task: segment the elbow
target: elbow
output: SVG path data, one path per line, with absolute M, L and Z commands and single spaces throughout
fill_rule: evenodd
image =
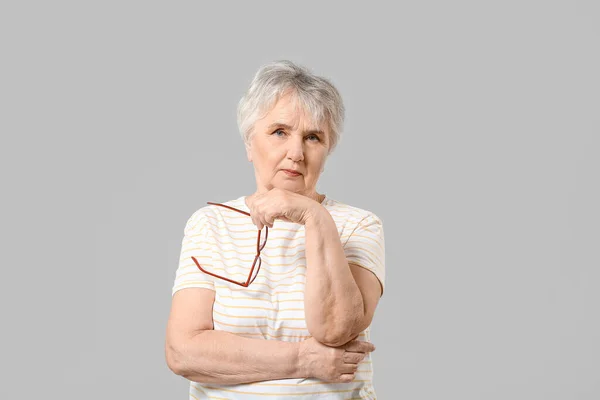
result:
M 357 338 L 359 334 L 365 330 L 371 323 L 371 318 L 364 308 L 362 297 L 356 297 L 351 306 L 343 307 L 326 307 L 321 314 L 311 312 L 306 320 L 308 330 L 314 339 L 325 345 L 332 347 L 339 347 Z
M 315 337 L 316 340 L 325 345 L 331 347 L 339 347 L 351 341 L 353 339 L 349 335 L 339 334 L 327 334 L 320 337 Z
M 167 366 L 174 374 L 182 377 L 194 382 L 205 384 L 217 383 L 221 383 L 210 371 L 211 362 L 208 359 L 200 358 L 196 354 L 196 358 L 193 362 L 185 350 L 191 347 L 185 338 L 180 342 L 166 342 L 165 349 L 165 355 Z
M 165 346 L 165 356 L 167 365 L 170 370 L 176 375 L 183 376 L 184 373 L 181 366 L 179 354 L 176 348 L 168 342 Z
M 318 329 L 314 329 L 314 331 L 309 330 L 314 339 L 325 345 L 332 347 L 339 347 L 357 338 L 360 333 L 369 325 L 364 326 L 364 322 L 360 320 L 352 320 L 354 321 L 341 322 L 336 325 L 328 327 L 323 326 Z
M 316 340 L 325 345 L 331 347 L 338 347 L 342 346 L 356 338 L 358 335 L 354 334 L 352 328 L 347 330 L 337 331 L 327 331 L 322 333 L 317 336 L 314 336 Z

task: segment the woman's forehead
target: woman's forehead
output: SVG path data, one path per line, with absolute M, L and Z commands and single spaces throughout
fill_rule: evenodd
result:
M 314 117 L 301 103 L 295 99 L 289 98 L 292 96 L 288 95 L 279 99 L 264 117 L 262 121 L 268 125 L 279 123 L 296 128 L 300 123 L 310 130 L 325 130 L 324 119 L 319 120 Z

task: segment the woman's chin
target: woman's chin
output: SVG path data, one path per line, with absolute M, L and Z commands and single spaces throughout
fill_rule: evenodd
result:
M 295 192 L 300 192 L 304 190 L 305 189 L 304 185 L 298 182 L 296 182 L 287 180 L 282 182 L 277 182 L 273 184 L 273 187 L 287 190 Z

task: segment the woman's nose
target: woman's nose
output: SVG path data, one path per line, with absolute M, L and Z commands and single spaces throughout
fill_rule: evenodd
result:
M 295 162 L 299 162 L 304 160 L 303 150 L 303 146 L 302 143 L 295 140 L 290 140 L 289 143 L 288 154 L 288 158 L 293 161 Z

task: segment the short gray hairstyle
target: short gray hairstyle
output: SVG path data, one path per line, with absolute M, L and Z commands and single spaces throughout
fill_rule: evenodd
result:
M 295 98 L 309 115 L 317 122 L 326 122 L 330 130 L 328 155 L 330 154 L 339 142 L 343 128 L 345 109 L 340 93 L 328 79 L 315 75 L 305 67 L 296 64 L 288 60 L 279 60 L 262 66 L 255 75 L 248 90 L 239 102 L 237 112 L 237 121 L 239 129 L 245 144 L 249 145 L 255 122 L 262 117 L 273 107 L 280 97 L 290 91 Z

